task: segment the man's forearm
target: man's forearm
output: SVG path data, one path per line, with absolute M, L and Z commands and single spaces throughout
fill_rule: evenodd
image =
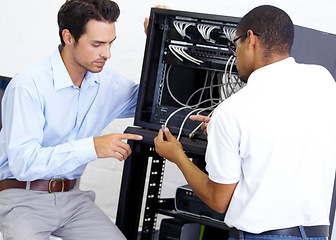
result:
M 230 202 L 237 183 L 231 184 L 221 184 L 213 182 L 209 179 L 208 175 L 203 172 L 185 155 L 180 155 L 175 162 L 178 167 L 182 172 L 191 188 L 192 188 L 196 195 L 211 208 L 218 212 L 223 213 L 225 212 Z

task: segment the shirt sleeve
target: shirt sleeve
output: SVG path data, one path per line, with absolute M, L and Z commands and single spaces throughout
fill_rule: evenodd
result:
M 206 169 L 211 180 L 218 183 L 227 184 L 235 183 L 239 181 L 241 176 L 241 158 L 239 154 L 239 139 L 240 137 L 239 128 L 234 116 L 224 105 L 220 105 L 215 111 L 208 125 L 208 142 L 205 159 L 206 159 Z
M 134 117 L 136 109 L 137 100 L 138 98 L 139 84 L 136 83 L 126 78 L 121 75 L 116 73 L 113 69 L 105 69 L 104 73 L 102 73 L 101 78 L 107 80 L 105 79 L 109 79 L 112 81 L 105 81 L 101 80 L 101 87 L 109 89 L 109 94 L 102 99 L 98 100 L 101 101 L 106 102 L 106 111 L 110 113 L 107 116 L 105 125 L 109 124 L 112 121 L 117 118 L 127 118 Z
M 28 79 L 23 85 L 17 85 L 9 86 L 3 100 L 4 114 L 5 112 L 3 130 L 8 156 L 8 160 L 9 168 L 15 178 L 24 181 L 30 181 L 38 179 L 47 179 L 66 174 L 85 164 L 89 161 L 97 158 L 93 144 L 93 137 L 73 141 L 69 141 L 53 146 L 43 146 L 43 130 L 46 124 L 38 93 L 33 82 Z

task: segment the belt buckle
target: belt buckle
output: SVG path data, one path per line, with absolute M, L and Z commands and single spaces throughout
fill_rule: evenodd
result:
M 64 179 L 52 178 L 54 179 L 50 179 L 48 185 L 48 192 L 50 193 L 54 193 L 52 190 L 52 182 L 57 182 L 61 181 L 62 183 L 62 187 L 60 192 L 64 192 L 65 184 Z

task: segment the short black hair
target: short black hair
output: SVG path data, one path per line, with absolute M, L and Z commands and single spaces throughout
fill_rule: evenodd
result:
M 78 39 L 85 33 L 86 26 L 88 21 L 92 19 L 99 21 L 105 22 L 112 23 L 116 22 L 120 14 L 120 10 L 118 5 L 114 1 L 108 0 L 67 0 L 61 7 L 58 13 L 58 17 L 59 35 L 63 46 L 65 45 L 64 41 L 62 37 L 62 32 L 64 29 L 68 29 L 74 38 L 77 43 Z
M 294 27 L 293 23 L 291 19 L 286 12 L 276 7 L 268 5 L 263 5 L 257 7 L 253 9 L 249 12 L 242 18 L 238 24 L 237 29 L 237 35 L 242 35 L 242 42 L 247 38 L 246 34 L 248 30 L 252 30 L 255 33 L 260 35 L 259 40 L 262 46 L 265 51 L 265 57 L 270 56 L 270 54 L 285 54 L 290 53 L 293 44 L 294 38 Z

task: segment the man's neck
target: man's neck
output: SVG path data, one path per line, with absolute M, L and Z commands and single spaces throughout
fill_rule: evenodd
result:
M 255 70 L 268 65 L 281 61 L 291 56 L 289 55 L 291 54 L 284 54 L 282 55 L 274 54 L 268 57 L 259 58 L 259 61 L 256 61 L 255 68 Z
M 62 60 L 67 70 L 74 85 L 80 88 L 81 85 L 83 81 L 85 75 L 87 71 L 82 67 L 78 65 L 66 50 L 64 47 L 60 53 Z

